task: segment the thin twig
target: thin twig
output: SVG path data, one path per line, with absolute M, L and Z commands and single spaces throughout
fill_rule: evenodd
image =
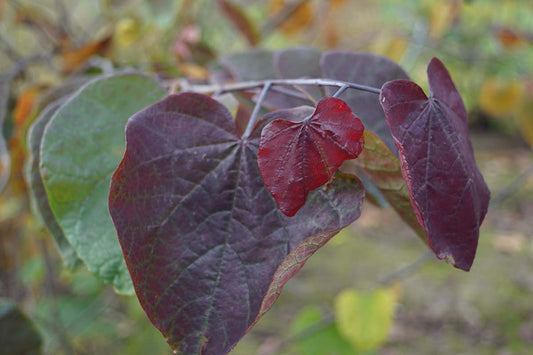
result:
M 405 278 L 421 268 L 421 267 L 434 258 L 434 253 L 428 248 L 419 258 L 412 262 L 382 277 L 378 281 L 378 283 L 384 286 L 388 285 L 394 282 Z
M 347 85 L 344 85 L 342 86 L 336 91 L 332 97 L 337 98 L 349 88 Z
M 225 84 L 195 85 L 182 85 L 186 90 L 198 93 L 208 94 L 216 92 L 221 94 L 228 92 L 249 90 L 264 87 L 268 81 L 273 86 L 281 85 L 288 86 L 325 86 L 340 87 L 347 86 L 347 88 L 373 93 L 379 95 L 381 89 L 360 84 L 347 82 L 338 80 L 318 78 L 307 78 L 305 79 L 281 79 L 265 80 L 249 81 Z
M 249 120 L 245 131 L 242 137 L 243 140 L 249 137 L 252 132 L 258 117 L 262 104 L 267 93 L 271 86 L 271 82 L 267 81 L 263 87 L 262 91 L 261 92 L 255 105 Z

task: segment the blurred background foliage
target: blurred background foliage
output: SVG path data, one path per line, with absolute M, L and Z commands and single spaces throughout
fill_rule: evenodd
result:
M 410 353 L 527 354 L 533 347 L 533 202 L 533 188 L 531 150 L 533 143 L 533 2 L 527 0 L 193 0 L 0 0 L 0 184 L 6 184 L 0 195 L 0 297 L 16 302 L 42 335 L 42 351 L 47 354 L 138 354 L 171 352 L 158 332 L 152 327 L 134 297 L 121 297 L 99 283 L 83 268 L 69 269 L 64 266 L 46 229 L 31 214 L 22 170 L 27 154 L 25 138 L 29 125 L 50 99 L 50 90 L 80 77 L 130 67 L 168 77 L 185 77 L 194 82 L 208 79 L 210 66 L 218 56 L 259 46 L 274 49 L 297 46 L 372 52 L 387 56 L 401 64 L 416 82 L 427 89 L 425 69 L 430 57 L 437 56 L 447 65 L 467 105 L 477 160 L 493 193 L 491 208 L 482 229 L 477 259 L 471 273 L 460 272 L 432 259 L 412 232 L 388 209 L 379 209 L 366 203 L 362 218 L 320 250 L 287 286 L 275 306 L 235 349 L 234 354 L 295 354 Z

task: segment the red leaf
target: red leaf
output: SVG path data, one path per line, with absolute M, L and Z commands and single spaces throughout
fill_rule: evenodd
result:
M 342 100 L 330 97 L 324 99 L 319 102 L 315 111 L 312 115 L 300 122 L 292 122 L 281 119 L 274 120 L 263 129 L 258 156 L 258 162 L 260 171 L 267 188 L 273 196 L 282 212 L 288 216 L 293 216 L 304 205 L 309 192 L 319 187 L 332 179 L 333 174 L 345 160 L 357 158 L 363 147 L 363 125 L 359 119 Z
M 407 183 L 411 201 L 419 222 L 426 232 L 429 244 L 439 259 L 445 258 L 456 267 L 465 270 L 469 270 L 474 260 L 479 234 L 479 228 L 487 211 L 490 193 L 476 164 L 471 143 L 468 135 L 467 116 L 463 102 L 447 70 L 437 58 L 433 58 L 428 65 L 428 77 L 430 92 L 429 99 L 419 86 L 409 80 L 396 80 L 386 83 L 381 90 L 380 101 L 400 156 L 403 176 Z

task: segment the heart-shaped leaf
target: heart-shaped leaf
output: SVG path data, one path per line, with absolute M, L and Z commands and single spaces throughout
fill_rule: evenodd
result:
M 477 246 L 480 226 L 487 211 L 490 193 L 476 164 L 471 143 L 468 135 L 467 114 L 462 100 L 447 70 L 437 58 L 433 58 L 428 65 L 429 99 L 418 85 L 408 80 L 396 80 L 386 83 L 382 88 L 380 98 L 394 140 L 399 150 L 403 176 L 407 183 L 412 205 L 420 223 L 426 232 L 430 246 L 440 259 L 446 258 L 449 262 L 460 269 L 469 270 L 473 262 Z
M 111 283 L 120 293 L 133 293 L 133 288 L 107 207 L 110 179 L 122 156 L 124 147 L 124 131 L 125 123 L 132 114 L 163 97 L 166 93 L 157 81 L 147 76 L 134 73 L 124 73 L 99 78 L 86 84 L 56 111 L 44 131 L 41 142 L 40 171 L 50 207 L 60 228 L 80 259 L 86 264 L 89 270 L 106 283 Z
M 396 79 L 409 79 L 404 70 L 396 63 L 385 57 L 369 53 L 342 51 L 332 51 L 324 53 L 321 59 L 322 72 L 324 77 L 339 80 L 361 84 L 373 87 L 380 88 L 385 82 Z M 358 115 L 363 122 L 366 128 L 379 136 L 396 155 L 397 151 L 386 123 L 382 108 L 381 108 L 376 94 L 357 90 L 349 90 L 342 94 L 342 98 L 351 108 L 354 113 Z M 327 88 L 326 93 L 331 95 L 335 92 L 336 88 Z
M 206 95 L 183 93 L 172 95 L 136 114 L 128 121 L 126 132 L 126 153 L 112 179 L 109 207 L 139 299 L 148 316 L 174 349 L 181 353 L 223 354 L 229 352 L 255 321 L 270 307 L 285 283 L 305 262 L 307 258 L 342 228 L 358 218 L 364 193 L 357 178 L 342 176 L 334 181 L 327 191 L 317 190 L 310 194 L 308 202 L 296 217 L 288 218 L 282 214 L 262 181 L 257 164 L 258 134 L 244 141 L 236 135 L 233 118 L 227 108 Z
M 260 171 L 266 186 L 278 204 L 281 211 L 288 216 L 293 216 L 304 205 L 309 192 L 321 186 L 332 179 L 334 173 L 345 160 L 357 158 L 363 147 L 363 125 L 359 119 L 342 100 L 330 97 L 324 99 L 319 102 L 315 111 L 312 115 L 300 122 L 294 122 L 283 119 L 273 120 L 262 130 L 261 141 L 258 154 L 258 162 Z

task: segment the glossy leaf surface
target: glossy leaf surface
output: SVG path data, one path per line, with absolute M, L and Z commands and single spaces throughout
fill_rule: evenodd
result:
M 258 162 L 260 171 L 267 188 L 272 194 L 282 212 L 288 216 L 293 216 L 304 205 L 309 192 L 321 186 L 332 179 L 334 173 L 345 160 L 357 158 L 363 147 L 363 125 L 359 119 L 342 100 L 330 97 L 320 101 L 313 115 L 300 122 L 293 122 L 282 119 L 272 121 L 262 130 L 261 141 L 258 154 Z
M 45 128 L 41 143 L 40 171 L 50 207 L 59 226 L 80 259 L 87 265 L 88 269 L 105 282 L 110 283 L 121 293 L 129 293 L 133 291 L 131 282 L 107 207 L 110 179 L 122 156 L 124 148 L 124 129 L 127 119 L 136 112 L 163 97 L 166 93 L 157 81 L 149 77 L 133 73 L 110 76 L 94 80 L 84 86 L 57 110 Z
M 109 207 L 140 302 L 154 324 L 163 334 L 172 347 L 182 353 L 222 354 L 229 352 L 250 327 L 272 304 L 286 281 L 304 264 L 308 257 L 344 226 L 358 218 L 363 197 L 361 185 L 356 177 L 339 177 L 327 191 L 318 190 L 310 194 L 308 202 L 296 217 L 288 218 L 282 214 L 262 181 L 257 165 L 258 135 L 243 141 L 236 135 L 233 118 L 224 106 L 207 96 L 189 93 L 170 96 L 133 116 L 127 124 L 127 151 L 112 180 Z
M 469 270 L 473 262 L 477 246 L 480 226 L 487 211 L 490 193 L 476 164 L 471 143 L 468 135 L 467 114 L 461 98 L 447 70 L 439 60 L 435 58 L 428 64 L 428 78 L 430 93 L 429 99 L 420 87 L 411 81 L 399 80 L 388 82 L 383 86 L 380 98 L 388 123 L 400 154 L 403 176 L 407 183 L 412 205 L 420 223 L 426 232 L 430 246 L 440 260 L 445 258 L 456 267 L 465 270 Z

